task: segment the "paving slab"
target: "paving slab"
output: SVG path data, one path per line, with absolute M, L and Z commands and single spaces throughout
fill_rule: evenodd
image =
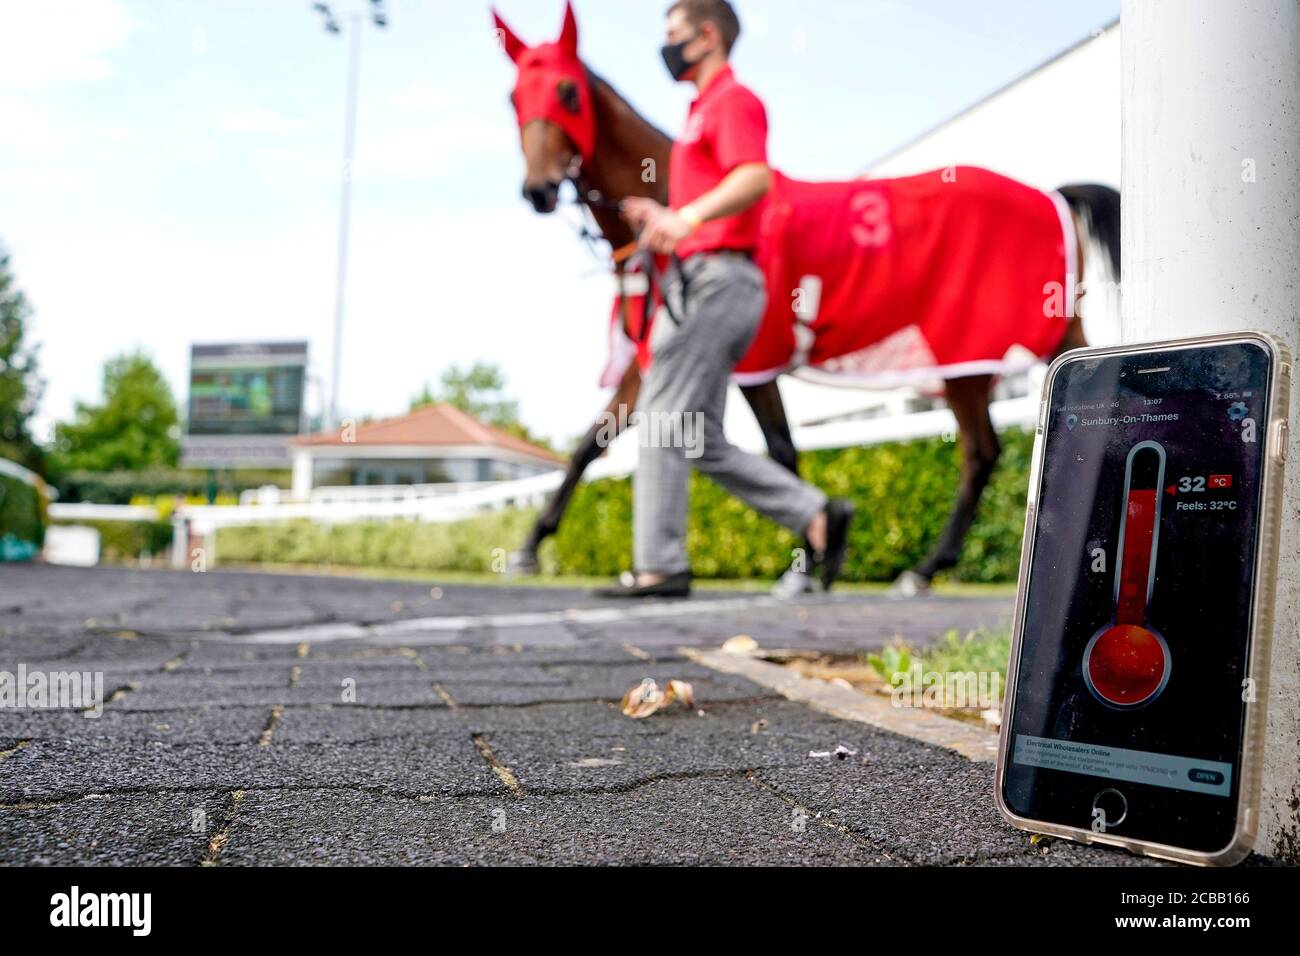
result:
M 482 667 L 456 662 L 456 667 L 437 662 L 428 664 L 422 668 L 417 666 L 399 668 L 379 667 L 351 667 L 346 661 L 331 661 L 327 667 L 313 668 L 304 663 L 300 670 L 296 686 L 312 686 L 318 684 L 337 686 L 341 680 L 352 679 L 358 683 L 379 682 L 394 684 L 417 682 L 428 684 L 437 681 L 460 679 L 481 679 L 500 684 L 531 685 L 542 684 L 569 684 L 567 678 L 543 665 L 499 663 L 495 661 Z
M 499 684 L 488 679 L 477 680 L 460 677 L 439 682 L 440 687 L 459 707 L 530 707 L 535 705 L 560 702 L 591 701 L 613 700 L 612 694 L 602 693 L 601 689 L 554 683 L 527 685 Z
M 418 802 L 337 791 L 250 792 L 244 796 L 221 854 L 220 865 L 516 865 L 520 864 L 611 865 L 873 865 L 891 861 L 843 832 L 796 819 L 788 805 L 765 794 L 742 777 L 706 778 L 656 781 L 613 798 L 601 796 L 537 797 Z
M 704 728 L 694 732 L 669 735 L 631 733 L 598 737 L 568 737 L 532 732 L 499 732 L 484 736 L 497 759 L 510 770 L 525 793 L 619 792 L 657 779 L 723 773 L 741 774 L 759 768 L 798 768 L 809 761 L 808 753 L 821 742 L 812 736 L 761 734 L 715 734 Z
M 778 697 L 768 700 L 715 703 L 693 712 L 677 706 L 654 715 L 651 719 L 633 720 L 623 715 L 611 701 L 554 702 L 518 707 L 416 708 L 324 707 L 285 707 L 274 734 L 276 742 L 352 742 L 431 734 L 493 735 L 499 732 L 522 732 L 591 739 L 631 735 L 689 736 L 701 733 L 728 734 L 809 734 L 823 746 L 834 747 L 841 723 Z
M 276 684 L 261 686 L 249 686 L 242 683 L 213 684 L 190 687 L 168 683 L 141 683 L 137 688 L 130 691 L 110 706 L 126 711 L 170 711 L 189 708 L 246 707 L 253 706 L 268 707 L 285 703 L 291 691 L 287 684 Z M 336 699 L 335 695 L 329 694 L 330 700 Z M 322 691 L 319 696 L 323 698 L 327 695 Z M 301 698 L 306 702 L 305 693 Z
M 0 866 L 192 866 L 201 863 L 208 851 L 210 839 L 218 827 L 230 798 L 222 792 L 174 792 L 170 793 L 97 796 L 58 805 L 0 809 Z
M 94 741 L 35 741 L 0 763 L 0 804 L 73 799 L 94 793 L 176 790 L 239 790 L 286 787 L 363 788 L 417 796 L 423 794 L 489 794 L 505 790 L 502 783 L 480 756 L 470 737 L 439 735 L 421 739 L 403 738 L 349 746 L 333 744 L 241 745 L 138 743 L 104 746 Z
M 470 711 L 458 712 L 441 705 L 427 707 L 389 708 L 358 706 L 289 706 L 284 708 L 274 730 L 273 740 L 276 746 L 287 744 L 349 744 L 390 741 L 402 738 L 454 737 L 458 740 L 469 740 L 475 731 L 463 715 Z
M 65 741 L 105 738 L 103 746 L 116 746 L 126 743 L 256 743 L 268 720 L 269 710 L 266 706 L 241 707 L 231 706 L 136 712 L 110 706 L 97 718 L 86 717 L 82 712 L 54 710 L 28 711 L 0 710 L 0 738 Z

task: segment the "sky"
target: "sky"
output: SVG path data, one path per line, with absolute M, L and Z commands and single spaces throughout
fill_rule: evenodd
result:
M 319 411 L 330 372 L 347 41 L 326 31 L 307 0 L 0 0 L 0 239 L 35 310 L 29 333 L 38 344 L 45 392 L 37 422 L 38 438 L 100 392 L 102 364 L 116 353 L 143 348 L 160 365 L 183 406 L 193 342 L 308 339 L 311 357 L 309 408 Z M 387 0 L 388 29 L 364 26 L 340 406 L 348 416 L 396 414 L 449 364 L 491 361 L 502 367 L 528 427 L 563 442 L 586 429 L 606 399 L 598 385 L 612 293 L 606 266 L 577 239 L 574 210 L 538 217 L 520 196 L 522 162 L 509 94 L 515 71 L 496 44 L 487 3 L 476 0 Z M 844 178 L 1116 18 L 1120 0 L 734 0 L 745 30 L 734 55 L 736 73 L 767 102 L 772 164 L 801 179 Z M 666 0 L 575 0 L 583 58 L 664 131 L 678 131 L 693 89 L 672 83 L 658 56 Z M 562 0 L 497 0 L 504 19 L 530 44 L 556 38 Z M 332 0 L 338 12 L 363 9 L 364 0 Z

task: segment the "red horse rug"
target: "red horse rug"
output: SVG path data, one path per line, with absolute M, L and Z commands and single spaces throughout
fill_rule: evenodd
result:
M 776 174 L 773 189 L 765 199 L 756 258 L 766 277 L 769 301 L 757 335 L 732 376 L 741 384 L 760 383 L 790 370 L 827 382 L 882 387 L 980 374 L 1004 374 L 1027 367 L 1059 345 L 1072 317 L 1077 265 L 1076 233 L 1065 199 L 978 167 L 957 166 L 901 178 L 809 184 Z M 611 322 L 610 358 L 601 382 L 612 386 L 635 357 L 644 370 L 651 360 L 641 326 L 652 319 L 659 297 L 642 276 L 628 275 Z M 654 295 L 653 308 L 646 310 L 643 295 Z

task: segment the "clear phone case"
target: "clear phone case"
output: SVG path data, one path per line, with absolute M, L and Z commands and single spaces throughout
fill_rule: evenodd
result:
M 1174 340 L 1073 350 L 1058 357 L 1049 367 L 1044 383 L 1030 474 L 1025 528 L 1013 621 L 1012 641 L 995 778 L 995 799 L 1001 816 L 1014 827 L 1082 842 L 1118 846 L 1139 854 L 1199 865 L 1232 865 L 1246 857 L 1253 847 L 1257 830 L 1274 613 L 1287 432 L 1276 423 L 1287 421 L 1291 387 L 1291 354 L 1286 344 L 1267 332 L 1245 331 Z M 1045 413 L 1055 375 L 1064 364 L 1081 359 L 1244 342 L 1263 344 L 1272 354 L 1272 368 L 1262 472 L 1262 501 L 1255 569 L 1255 601 L 1251 622 L 1247 677 L 1255 680 L 1255 699 L 1246 703 L 1236 830 L 1228 847 L 1210 853 L 1021 817 L 1008 808 L 1002 796 L 1022 639 L 1028 580 L 1038 513 L 1038 494 L 1043 464 Z

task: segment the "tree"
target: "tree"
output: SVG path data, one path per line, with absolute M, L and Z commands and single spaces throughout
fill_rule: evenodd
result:
M 31 309 L 24 295 L 16 286 L 10 267 L 8 254 L 0 246 L 0 457 L 8 458 L 36 471 L 44 471 L 44 453 L 31 434 L 31 419 L 35 412 L 43 386 L 37 374 L 37 347 L 25 341 L 26 325 Z
M 179 430 L 177 409 L 170 389 L 158 368 L 146 354 L 136 352 L 113 357 L 105 363 L 103 379 L 103 402 L 97 406 L 78 402 L 73 422 L 56 424 L 55 445 L 50 457 L 53 470 L 62 473 L 73 471 L 138 471 L 153 467 L 174 467 L 180 457 Z
M 493 425 L 534 444 L 552 450 L 549 440 L 533 435 L 520 419 L 518 402 L 506 397 L 505 392 L 507 381 L 499 366 L 491 363 L 477 362 L 464 369 L 455 364 L 448 366 L 440 376 L 438 389 L 433 389 L 427 382 L 410 403 L 410 410 L 433 404 L 449 404 L 485 423 Z
M 518 402 L 503 397 L 507 380 L 499 367 L 490 363 L 476 362 L 464 370 L 456 364 L 449 365 L 440 376 L 440 387 L 435 391 L 426 383 L 421 392 L 411 402 L 411 410 L 430 404 L 449 404 L 485 422 L 502 427 L 518 420 Z

